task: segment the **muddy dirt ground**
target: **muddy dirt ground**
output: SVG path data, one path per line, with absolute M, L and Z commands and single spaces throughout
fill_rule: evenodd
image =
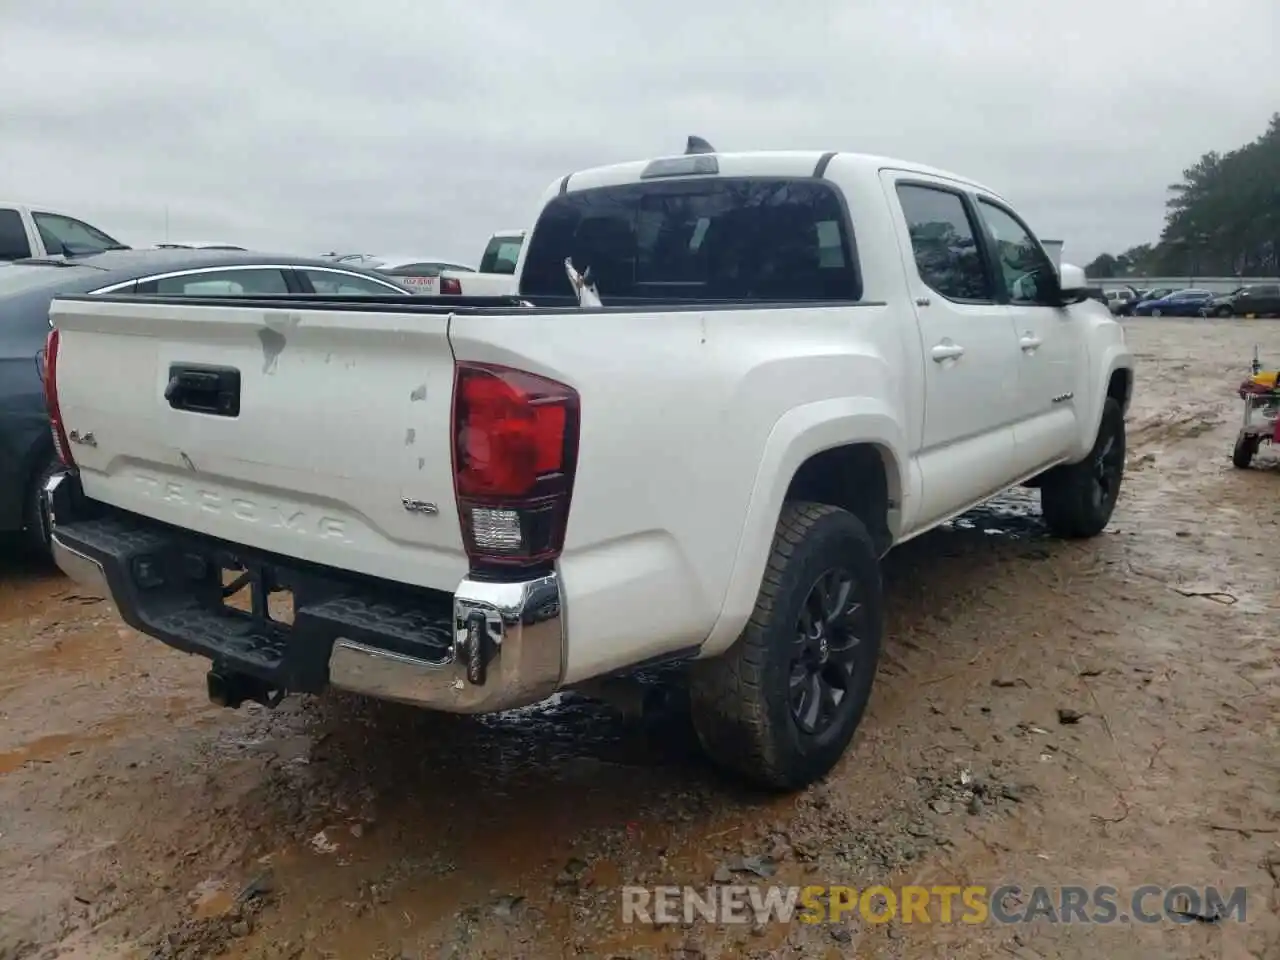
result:
M 0 957 L 497 958 L 937 957 L 1280 958 L 1280 468 L 1266 449 L 1252 471 L 1233 470 L 1229 458 L 1240 408 L 1234 391 L 1258 342 L 1264 357 L 1280 363 L 1280 322 L 1152 320 L 1126 325 L 1140 363 L 1125 487 L 1112 527 L 1095 541 L 1067 544 L 1044 537 L 1033 492 L 1022 491 L 894 552 L 888 560 L 889 635 L 871 708 L 852 749 L 830 780 L 794 798 L 756 797 L 722 781 L 698 759 L 677 700 L 643 718 L 566 695 L 544 708 L 480 720 L 442 716 L 337 697 L 288 699 L 278 710 L 213 708 L 203 694 L 206 665 L 124 628 L 108 605 L 8 552 L 0 574 Z M 745 865 L 769 876 L 758 883 L 1084 884 L 1248 887 L 1247 922 L 1018 926 L 889 924 L 623 925 L 619 889 L 624 883 L 705 885 Z M 1064 725 L 1059 708 L 1081 716 Z

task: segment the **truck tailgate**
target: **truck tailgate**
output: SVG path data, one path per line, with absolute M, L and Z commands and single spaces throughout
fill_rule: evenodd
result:
M 60 332 L 57 373 L 59 405 L 85 492 L 92 499 L 236 543 L 401 582 L 452 591 L 468 570 L 454 499 L 450 448 L 453 365 L 446 314 L 398 313 L 379 306 L 313 310 L 164 302 L 111 301 L 94 298 L 56 300 L 50 318 Z M 229 401 L 218 411 L 211 389 L 229 395 L 238 377 L 238 413 Z

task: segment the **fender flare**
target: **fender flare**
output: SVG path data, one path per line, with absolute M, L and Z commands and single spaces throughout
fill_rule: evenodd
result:
M 1127 393 L 1122 404 L 1123 410 L 1127 412 L 1134 387 L 1132 354 L 1124 343 L 1107 344 L 1098 362 L 1092 364 L 1093 369 L 1102 371 L 1100 378 L 1091 386 L 1092 401 L 1088 418 L 1082 421 L 1082 434 L 1078 439 L 1072 462 L 1077 462 L 1088 455 L 1093 446 L 1101 422 L 1103 409 L 1112 378 L 1118 370 L 1127 370 L 1130 375 Z
M 907 514 L 905 499 L 910 496 L 906 471 L 906 439 L 901 425 L 886 401 L 868 397 L 848 397 L 818 401 L 793 408 L 777 420 L 765 443 L 741 530 L 730 577 L 718 617 L 700 651 L 701 657 L 713 656 L 726 650 L 740 635 L 755 606 L 787 490 L 800 466 L 814 454 L 849 444 L 866 443 L 880 447 L 884 455 L 889 496 L 903 516 Z

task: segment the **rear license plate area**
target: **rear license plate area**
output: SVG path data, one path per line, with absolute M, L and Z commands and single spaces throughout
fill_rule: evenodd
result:
M 232 565 L 221 568 L 222 604 L 225 611 L 236 616 L 247 617 L 259 622 L 287 628 L 294 623 L 294 599 L 292 591 L 281 586 L 271 568 L 264 565 Z

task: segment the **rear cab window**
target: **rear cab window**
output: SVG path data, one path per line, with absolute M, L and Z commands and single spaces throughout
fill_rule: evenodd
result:
M 496 237 L 491 239 L 484 252 L 479 265 L 479 272 L 486 273 L 510 275 L 515 273 L 517 263 L 520 251 L 523 244 L 523 239 L 519 237 Z
M 587 271 L 606 303 L 630 300 L 672 302 L 750 302 L 855 301 L 861 298 L 862 286 L 843 204 L 833 184 L 810 178 L 767 178 L 699 177 L 625 184 L 567 193 L 548 202 L 531 233 L 520 283 L 521 296 L 574 297 L 563 263 L 569 257 L 578 271 Z

